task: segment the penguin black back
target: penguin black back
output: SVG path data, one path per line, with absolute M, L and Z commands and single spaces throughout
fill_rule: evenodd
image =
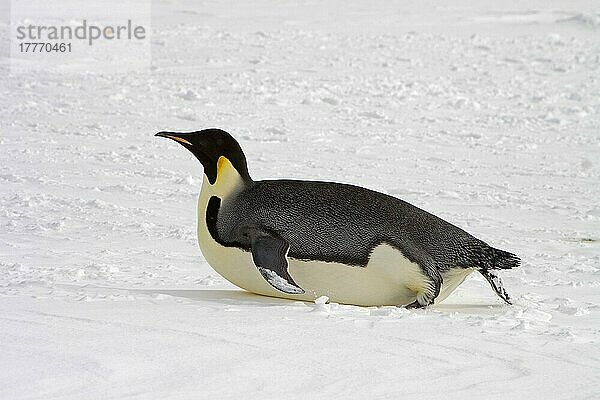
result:
M 436 268 L 442 271 L 457 267 L 468 268 L 507 268 L 506 260 L 515 256 L 495 249 L 461 229 L 436 216 L 395 197 L 353 185 L 328 182 L 284 180 L 257 181 L 226 203 L 218 210 L 218 216 L 211 221 L 217 239 L 224 245 L 248 248 L 249 244 L 240 234 L 247 226 L 260 226 L 276 232 L 290 243 L 289 256 L 294 258 L 335 262 L 362 267 L 366 266 L 373 249 L 383 243 L 391 245 L 399 250 L 412 261 L 418 263 L 433 262 Z

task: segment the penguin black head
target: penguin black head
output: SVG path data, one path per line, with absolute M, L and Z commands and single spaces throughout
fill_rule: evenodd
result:
M 206 129 L 201 131 L 189 132 L 175 132 L 163 131 L 156 134 L 155 136 L 165 137 L 177 141 L 191 152 L 202 164 L 204 168 L 204 173 L 211 184 L 215 183 L 218 173 L 218 162 L 221 157 L 225 158 L 232 164 L 244 181 L 251 181 L 247 168 L 246 158 L 238 142 L 228 133 L 220 129 Z

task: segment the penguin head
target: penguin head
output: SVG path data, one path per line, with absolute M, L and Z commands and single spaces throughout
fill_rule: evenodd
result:
M 228 133 L 220 129 L 205 129 L 205 130 L 190 132 L 177 132 L 161 131 L 154 136 L 165 137 L 178 142 L 191 152 L 202 164 L 204 169 L 204 173 L 211 184 L 215 184 L 218 175 L 219 165 L 223 162 L 223 158 L 233 166 L 244 181 L 252 182 L 247 170 L 247 165 L 245 156 L 238 142 Z

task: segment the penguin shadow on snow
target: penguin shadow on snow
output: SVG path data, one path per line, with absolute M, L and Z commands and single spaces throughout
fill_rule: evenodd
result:
M 234 289 L 201 289 L 197 290 L 189 289 L 180 289 L 166 290 L 159 289 L 155 290 L 139 290 L 146 294 L 161 294 L 190 300 L 225 304 L 248 305 L 281 306 L 298 304 L 298 302 L 279 298 L 260 295 L 242 290 Z
M 156 295 L 160 294 L 174 297 L 183 298 L 194 301 L 217 303 L 225 305 L 248 305 L 271 306 L 293 306 L 299 303 L 303 303 L 308 306 L 314 306 L 315 302 L 303 301 L 300 300 L 296 301 L 256 294 L 242 290 L 232 289 L 180 289 L 166 290 L 162 289 L 150 290 L 140 290 L 129 290 L 150 295 Z M 452 297 L 440 304 L 432 305 L 428 310 L 446 313 L 458 313 L 472 315 L 480 315 L 498 311 L 507 307 L 507 305 L 501 303 L 480 299 L 481 302 L 472 303 L 470 304 L 459 301 L 453 304 Z M 362 306 L 344 305 L 344 307 L 361 309 L 382 308 L 373 306 L 366 307 Z M 411 312 L 427 312 L 427 309 L 410 309 Z M 382 306 L 390 308 L 394 306 Z M 399 306 L 398 308 L 406 309 L 403 307 Z

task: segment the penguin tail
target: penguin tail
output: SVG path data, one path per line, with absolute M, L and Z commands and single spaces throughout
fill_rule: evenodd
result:
M 486 279 L 490 284 L 492 288 L 498 296 L 508 304 L 513 304 L 506 290 L 504 289 L 502 281 L 494 270 L 502 270 L 515 268 L 520 266 L 521 262 L 520 258 L 514 254 L 509 252 L 491 247 L 488 247 L 485 252 L 480 264 L 479 271 Z
M 520 266 L 521 262 L 520 258 L 514 254 L 509 252 L 494 248 L 491 248 L 491 253 L 486 266 L 486 269 L 510 269 L 515 268 Z

